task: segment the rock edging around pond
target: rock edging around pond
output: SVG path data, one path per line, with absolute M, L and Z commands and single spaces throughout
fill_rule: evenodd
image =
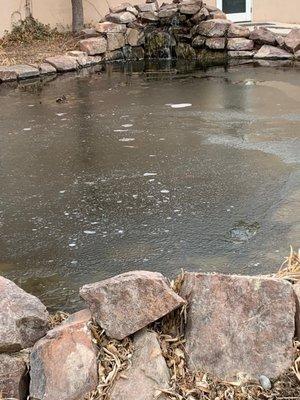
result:
M 300 334 L 299 316 L 300 282 L 294 285 L 283 279 L 267 276 L 244 276 L 197 273 L 186 273 L 175 281 L 172 286 L 160 273 L 145 271 L 133 271 L 103 281 L 83 286 L 80 290 L 81 297 L 86 301 L 89 308 L 73 314 L 50 330 L 47 310 L 38 299 L 22 290 L 4 277 L 0 277 L 0 392 L 4 398 L 43 400 L 107 399 L 112 400 L 150 400 L 155 397 L 165 400 L 179 398 L 174 395 L 174 373 L 175 367 L 187 374 L 203 374 L 197 390 L 200 397 L 207 389 L 204 377 L 207 373 L 223 381 L 241 380 L 259 382 L 266 389 L 270 388 L 271 382 L 289 369 L 295 359 L 294 338 Z M 170 360 L 171 352 L 175 358 Z
M 141 4 L 134 6 L 128 3 L 123 3 L 115 7 L 111 7 L 111 11 L 105 18 L 93 28 L 83 30 L 82 34 L 84 38 L 78 42 L 80 50 L 67 51 L 67 54 L 46 58 L 42 65 L 16 65 L 8 67 L 0 66 L 0 83 L 77 70 L 83 68 L 115 61 L 135 61 L 147 59 L 165 59 L 196 60 L 204 64 L 225 64 L 228 59 L 269 60 L 300 60 L 300 29 L 294 29 L 285 37 L 276 34 L 264 27 L 259 27 L 251 31 L 245 26 L 233 23 L 227 19 L 225 14 L 217 8 L 207 5 L 200 0 L 173 0 L 173 3 L 164 3 L 159 7 L 155 1 L 147 0 L 146 4 Z

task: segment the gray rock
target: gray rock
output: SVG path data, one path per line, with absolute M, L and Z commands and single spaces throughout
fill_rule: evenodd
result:
M 27 293 L 12 282 L 0 276 L 0 352 L 15 352 L 25 348 L 31 347 L 35 342 L 46 334 L 48 327 L 48 313 L 45 306 L 35 297 Z
M 87 55 L 87 53 L 82 51 L 72 50 L 74 51 L 71 51 L 67 52 L 67 55 L 75 58 L 80 67 L 84 68 L 92 65 L 92 57 Z
M 128 370 L 122 372 L 122 376 L 119 377 L 113 387 L 109 400 L 152 400 L 156 398 L 160 400 L 167 400 L 167 396 L 161 394 L 158 398 L 159 389 L 170 389 L 169 387 L 170 373 L 163 355 L 155 332 L 150 332 L 143 330 L 135 335 L 134 340 L 134 352 L 132 358 L 132 364 Z
M 39 69 L 35 67 L 27 65 L 21 64 L 19 65 L 15 65 L 13 66 L 13 70 L 16 72 L 18 79 L 24 79 L 36 77 L 40 75 Z
M 6 82 L 13 81 L 18 79 L 18 76 L 16 72 L 13 68 L 4 66 L 0 66 L 0 82 Z
M 87 53 L 87 54 L 91 56 L 104 54 L 106 52 L 107 48 L 107 41 L 104 37 L 101 37 L 97 38 L 92 38 L 81 40 L 79 43 L 81 51 L 83 51 Z
M 45 61 L 46 62 L 53 66 L 59 72 L 65 72 L 74 70 L 78 69 L 78 64 L 76 60 L 76 58 L 70 56 L 64 55 L 60 55 L 62 56 L 55 56 L 46 58 Z M 95 40 L 93 39 L 84 39 L 87 40 Z
M 249 38 L 259 44 L 263 44 L 274 45 L 276 44 L 276 35 L 265 27 L 258 27 L 260 28 L 255 28 L 250 34 Z
M 147 271 L 133 271 L 93 284 L 83 286 L 80 290 L 80 295 L 87 303 L 96 321 L 106 332 L 108 336 L 116 339 L 121 340 L 143 328 L 177 308 L 185 302 L 168 286 L 167 280 L 161 274 Z
M 190 273 L 186 272 L 181 294 L 189 302 L 186 331 L 186 349 L 189 367 L 193 370 L 199 370 L 207 372 L 222 379 L 236 379 L 239 373 L 245 374 L 249 378 L 258 380 L 260 375 L 265 375 L 271 378 L 276 378 L 292 365 L 294 356 L 293 341 L 295 326 L 294 318 L 295 314 L 295 302 L 292 285 L 284 280 L 266 277 L 231 276 L 216 274 Z
M 238 38 L 228 38 L 227 45 L 228 50 L 239 51 L 249 51 L 253 50 L 254 46 L 254 42 L 251 40 L 244 38 L 240 37 Z
M 158 13 L 156 12 L 141 12 L 140 14 L 140 18 L 145 22 L 155 22 L 159 20 Z
M 120 24 L 127 24 L 135 21 L 136 20 L 136 16 L 132 13 L 128 11 L 122 11 L 124 12 L 116 13 L 110 13 L 110 14 L 106 16 L 107 21 L 108 21 Z
M 117 24 L 112 22 L 106 21 L 104 22 L 102 22 L 96 25 L 96 31 L 102 34 L 113 33 L 125 33 L 126 31 L 126 25 L 122 24 Z
M 272 386 L 270 379 L 267 376 L 263 375 L 262 374 L 259 378 L 259 380 L 261 387 L 265 390 L 269 390 L 273 387 Z
M 157 7 L 155 3 L 145 3 L 147 4 L 142 4 L 136 5 L 136 9 L 137 8 L 139 12 L 153 12 L 157 11 Z
M 224 50 L 226 46 L 226 38 L 224 37 L 219 37 L 221 38 L 215 37 L 211 38 L 207 38 L 205 44 L 209 49 L 218 50 Z
M 29 376 L 25 359 L 24 355 L 18 354 L 9 355 L 7 354 L 0 354 L 0 398 L 9 399 L 26 400 L 29 389 Z
M 47 63 L 43 63 L 39 65 L 40 74 L 43 75 L 47 75 L 56 74 L 57 72 L 56 68 L 53 66 Z
M 228 51 L 228 56 L 231 58 L 249 58 L 253 58 L 254 54 L 255 56 L 255 51 Z
M 293 59 L 293 55 L 283 49 L 276 47 L 267 45 L 263 45 L 258 51 L 253 58 L 258 59 L 269 59 L 273 60 L 280 59 Z
M 107 51 L 112 51 L 117 50 L 125 46 L 125 35 L 122 33 L 107 33 Z

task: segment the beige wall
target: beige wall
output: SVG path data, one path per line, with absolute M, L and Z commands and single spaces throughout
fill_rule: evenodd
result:
M 300 23 L 300 0 L 253 0 L 253 21 L 272 21 L 296 23 Z M 71 0 L 31 0 L 33 13 L 34 17 L 44 23 L 48 23 L 61 29 L 64 29 L 71 26 Z M 0 0 L 0 8 L 1 12 L 0 23 L 0 37 L 5 30 L 10 30 L 13 22 L 25 17 L 25 0 Z M 83 0 L 86 22 L 93 22 L 98 20 L 106 14 L 108 9 L 106 0 Z M 108 0 L 110 5 L 115 5 L 120 3 L 124 0 Z M 216 5 L 216 0 L 207 0 L 207 4 Z M 133 3 L 142 2 L 145 0 L 130 0 Z

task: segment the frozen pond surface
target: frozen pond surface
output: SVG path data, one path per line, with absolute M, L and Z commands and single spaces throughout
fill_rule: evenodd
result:
M 299 245 L 300 229 L 300 70 L 245 67 L 217 68 L 185 74 L 127 73 L 109 68 L 107 72 L 93 75 L 68 75 L 43 85 L 25 83 L 17 88 L 0 87 L 0 230 L 0 272 L 43 300 L 52 309 L 71 310 L 79 306 L 77 291 L 80 285 L 102 279 L 132 269 L 158 270 L 172 278 L 182 267 L 191 270 L 216 271 L 247 274 L 264 273 L 276 270 L 292 244 Z M 60 104 L 55 100 L 62 95 L 67 95 L 68 102 Z

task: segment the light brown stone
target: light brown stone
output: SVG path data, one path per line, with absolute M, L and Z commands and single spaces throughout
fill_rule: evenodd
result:
M 153 12 L 157 11 L 157 7 L 155 3 L 149 3 L 143 4 L 144 3 L 136 5 L 136 9 L 137 8 L 139 12 Z
M 288 50 L 294 53 L 296 53 L 299 49 L 300 51 L 300 28 L 296 29 L 292 29 L 288 35 L 286 36 L 284 40 L 285 46 Z
M 227 19 L 227 15 L 222 11 L 218 9 L 218 10 L 210 12 L 210 18 L 213 19 Z
M 259 59 L 293 59 L 293 55 L 283 49 L 276 47 L 267 45 L 263 45 L 258 51 L 255 55 L 254 58 Z
M 122 33 L 107 33 L 107 51 L 113 51 L 121 48 L 125 46 L 125 35 Z
M 110 11 L 113 13 L 119 13 L 125 11 L 126 11 L 127 7 L 131 6 L 132 5 L 128 2 L 123 2 L 117 5 L 111 5 L 110 7 Z
M 240 38 L 242 37 L 238 38 L 228 38 L 227 44 L 227 48 L 230 50 L 239 51 L 249 51 L 253 50 L 254 46 L 254 42 L 251 40 L 244 38 Z
M 189 367 L 193 370 L 200 370 L 208 372 L 222 379 L 236 379 L 240 373 L 244 374 L 249 378 L 257 379 L 261 374 L 274 379 L 291 366 L 294 354 L 293 348 L 295 305 L 294 295 L 292 286 L 289 282 L 275 278 L 263 277 L 232 276 L 215 274 L 193 273 L 186 273 L 181 294 L 187 300 L 189 305 L 187 318 L 186 335 L 186 347 Z
M 7 82 L 17 80 L 18 78 L 16 71 L 9 67 L 4 66 L 0 66 L 0 82 Z
M 140 15 L 140 17 L 143 21 L 148 22 L 155 22 L 159 20 L 157 12 L 141 12 Z
M 180 13 L 188 15 L 193 15 L 199 12 L 202 6 L 202 4 L 198 2 L 187 2 L 189 3 L 182 2 L 181 4 L 180 2 L 179 9 Z
M 47 63 L 41 63 L 39 67 L 40 73 L 41 75 L 45 75 L 56 74 L 56 72 L 57 72 L 55 67 Z
M 250 32 L 250 34 L 249 38 L 259 44 L 264 44 L 275 45 L 276 43 L 276 35 L 268 29 L 264 27 L 258 27 L 260 28 L 255 28 L 254 30 Z
M 238 37 L 247 38 L 250 36 L 250 31 L 247 27 L 243 26 L 234 23 L 229 26 L 229 27 L 227 35 L 230 38 L 234 38 Z
M 221 38 L 215 37 L 211 38 L 207 38 L 205 43 L 208 48 L 211 49 L 217 50 L 221 50 L 225 49 L 226 45 L 226 38 L 224 37 L 219 37 Z
M 119 24 L 125 24 L 133 22 L 136 20 L 136 16 L 132 13 L 128 11 L 122 11 L 124 12 L 116 13 L 110 13 L 110 14 L 106 16 L 107 21 L 110 21 Z
M 99 282 L 83 286 L 80 290 L 80 295 L 87 303 L 93 315 L 97 322 L 106 332 L 108 336 L 121 340 L 143 328 L 177 308 L 184 303 L 183 299 L 178 296 L 169 286 L 167 281 L 162 274 L 148 271 L 133 271 Z
M 35 344 L 32 350 L 30 358 L 30 398 L 37 400 L 81 400 L 86 394 L 95 389 L 98 383 L 97 366 L 97 352 L 92 341 L 92 336 L 87 324 L 90 318 L 90 314 L 88 310 L 83 310 L 73 315 L 64 323 L 48 332 L 46 336 Z
M 80 67 L 84 68 L 92 65 L 92 61 L 90 56 L 88 56 L 86 52 L 75 50 L 67 52 L 67 55 L 75 58 Z
M 126 44 L 127 44 L 133 47 L 143 45 L 145 42 L 145 36 L 143 31 L 141 30 L 131 28 L 127 28 L 126 35 Z
M 143 330 L 135 335 L 134 340 L 134 352 L 132 358 L 132 364 L 130 368 L 122 373 L 122 376 L 119 376 L 112 390 L 109 400 L 152 400 L 156 398 L 160 400 L 167 400 L 167 396 L 160 394 L 159 398 L 160 389 L 169 389 L 170 374 L 161 350 L 156 333 Z
M 125 33 L 126 31 L 126 26 L 123 24 L 117 24 L 112 22 L 106 21 L 104 22 L 102 22 L 96 25 L 96 31 L 103 34 L 110 33 Z
M 225 36 L 229 27 L 231 23 L 230 21 L 226 20 L 217 19 L 215 20 L 209 20 L 200 22 L 200 23 L 197 28 L 197 33 L 200 35 L 210 37 L 220 37 Z
M 104 37 L 100 37 L 98 38 L 92 38 L 81 40 L 79 43 L 81 51 L 83 51 L 92 56 L 95 55 L 100 55 L 106 52 L 107 48 L 107 41 Z
M 78 64 L 76 60 L 76 58 L 70 56 L 64 55 L 60 55 L 62 56 L 55 56 L 46 58 L 45 61 L 54 67 L 55 67 L 58 72 L 65 72 L 75 70 L 78 68 Z M 85 39 L 88 40 L 93 40 L 91 39 Z
M 158 13 L 158 17 L 161 18 L 171 18 L 176 15 L 177 11 L 178 11 L 177 6 L 172 4 L 173 7 L 172 8 L 168 7 L 161 7 Z
M 23 356 L 19 354 L 7 355 L 9 354 L 0 354 L 0 398 L 9 399 L 26 400 L 28 395 L 29 387 L 29 375 L 27 370 L 27 366 Z
M 48 326 L 48 314 L 44 305 L 34 296 L 27 293 L 12 282 L 0 276 L 0 352 L 15 352 L 31 346 L 46 333 Z

